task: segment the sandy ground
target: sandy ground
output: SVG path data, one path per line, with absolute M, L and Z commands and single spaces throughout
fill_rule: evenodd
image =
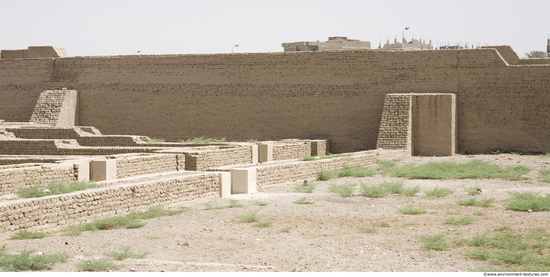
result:
M 205 210 L 205 202 L 189 202 L 179 204 L 193 209 L 187 212 L 173 216 L 152 219 L 142 228 L 86 232 L 79 236 L 66 236 L 59 234 L 40 239 L 0 241 L 10 252 L 31 249 L 45 253 L 65 251 L 74 257 L 69 262 L 55 265 L 50 271 L 72 272 L 77 270 L 76 264 L 89 257 L 106 258 L 102 253 L 115 251 L 120 252 L 123 246 L 131 246 L 133 253 L 150 252 L 145 258 L 124 260 L 116 263 L 125 266 L 109 271 L 118 272 L 182 271 L 191 272 L 280 272 L 293 271 L 400 272 L 456 272 L 471 271 L 488 266 L 489 262 L 471 259 L 463 254 L 468 247 L 452 243 L 452 237 L 468 238 L 506 225 L 514 231 L 525 232 L 530 229 L 550 228 L 550 212 L 519 212 L 504 209 L 503 204 L 511 198 L 508 191 L 550 193 L 550 184 L 537 181 L 538 169 L 550 169 L 550 158 L 505 154 L 499 155 L 458 156 L 437 158 L 421 157 L 406 158 L 400 163 L 453 160 L 463 163 L 477 158 L 503 165 L 526 165 L 533 169 L 526 180 L 515 181 L 496 179 L 474 180 L 404 180 L 406 187 L 419 185 L 424 191 L 442 186 L 453 189 L 454 193 L 443 198 L 428 201 L 421 192 L 411 198 L 395 194 L 380 198 L 369 198 L 362 195 L 357 185 L 353 197 L 344 198 L 328 190 L 328 184 L 358 183 L 375 184 L 399 178 L 376 175 L 372 177 L 335 179 L 318 183 L 317 189 L 310 194 L 295 191 L 293 185 L 251 195 L 234 195 L 230 198 L 208 203 L 213 206 L 228 205 L 233 198 L 246 207 Z M 475 198 L 496 198 L 495 207 L 488 208 L 457 205 L 456 200 L 473 198 L 464 191 L 465 186 L 480 186 L 483 192 Z M 452 231 L 447 240 L 452 247 L 445 251 L 423 250 L 419 236 L 437 234 L 445 231 Z M 235 217 L 257 209 L 262 222 L 271 221 L 272 227 L 258 228 Z M 445 218 L 471 216 L 476 220 L 470 225 L 457 226 L 444 223 Z M 399 213 L 398 209 L 410 205 L 429 211 L 425 214 L 409 215 Z M 315 202 L 310 205 L 300 205 L 292 202 L 303 197 Z M 377 228 L 374 233 L 360 233 L 358 227 Z M 266 206 L 257 205 L 257 201 L 266 202 Z M 286 228 L 290 228 L 288 232 L 280 232 Z M 458 215 L 449 214 L 456 211 Z

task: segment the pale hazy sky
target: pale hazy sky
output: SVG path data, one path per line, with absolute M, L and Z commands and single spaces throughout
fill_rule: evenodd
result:
M 233 46 L 239 44 L 234 53 L 265 52 L 282 52 L 282 42 L 328 40 L 328 36 L 346 36 L 351 39 L 370 41 L 372 48 L 377 48 L 380 41 L 400 39 L 404 28 L 411 27 L 404 33 L 407 39 L 416 38 L 431 39 L 434 46 L 458 43 L 478 46 L 491 45 L 510 45 L 522 57 L 531 50 L 545 51 L 550 32 L 550 0 L 440 0 L 436 1 L 420 0 L 390 0 L 370 1 L 348 0 L 293 0 L 224 0 L 151 0 L 96 0 L 90 1 L 68 0 L 0 0 L 0 49 L 25 49 L 29 46 L 52 45 L 67 49 L 68 56 L 131 55 L 139 51 L 143 54 L 231 53 Z

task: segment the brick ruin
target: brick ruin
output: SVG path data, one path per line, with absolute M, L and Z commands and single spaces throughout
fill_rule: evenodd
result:
M 227 197 L 234 193 L 252 193 L 316 178 L 319 169 L 336 170 L 346 165 L 373 165 L 382 160 L 402 157 L 406 155 L 443 156 L 458 153 L 485 153 L 495 148 L 513 148 L 525 152 L 550 152 L 550 61 L 542 59 L 520 60 L 510 46 L 497 46 L 480 49 L 403 51 L 373 50 L 327 52 L 94 57 L 66 57 L 65 49 L 41 47 L 0 52 L 0 196 L 0 233 L 7 237 L 23 227 L 54 232 L 66 224 L 90 220 L 96 217 L 124 214 L 156 204 L 171 205 L 177 202 Z M 28 187 L 35 181 L 45 184 L 53 179 L 77 181 L 95 180 L 103 187 L 68 194 L 21 200 L 13 195 L 17 187 Z M 176 142 L 191 137 L 227 138 L 230 142 L 199 144 Z M 350 152 L 350 155 L 311 161 L 300 161 L 300 157 Z M 150 142 L 150 137 L 166 138 L 167 142 Z M 258 142 L 243 142 L 255 138 Z

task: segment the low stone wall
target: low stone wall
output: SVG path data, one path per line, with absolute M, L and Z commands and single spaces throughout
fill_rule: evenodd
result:
M 44 184 L 49 184 L 53 179 L 58 180 L 65 180 L 74 181 L 78 180 L 79 164 L 77 163 L 64 163 L 60 164 L 26 164 L 8 165 L 0 166 L 0 194 L 7 194 L 15 192 L 17 187 L 30 187 L 32 180 Z
M 201 174 L 187 175 L 166 179 L 119 185 L 39 198 L 16 200 L 0 204 L 0 237 L 6 238 L 14 234 L 19 228 L 29 228 L 29 230 L 40 230 L 48 232 L 59 231 L 61 226 L 90 220 L 100 217 L 119 215 L 124 215 L 134 210 L 145 210 L 148 206 L 161 204 L 167 206 L 171 204 L 203 198 L 219 198 L 220 180 L 218 173 L 203 173 Z
M 185 155 L 185 170 L 200 171 L 204 171 L 209 168 L 237 164 L 251 164 L 253 161 L 253 154 L 250 147 L 234 147 L 236 148 L 219 149 L 191 152 L 186 152 Z
M 340 170 L 345 165 L 354 166 L 358 165 L 365 166 L 371 166 L 375 165 L 381 160 L 402 159 L 407 153 L 403 150 L 387 150 L 385 151 L 376 151 L 358 152 L 350 156 L 316 160 L 312 161 L 299 161 L 283 163 L 275 163 L 262 165 L 256 167 L 256 179 L 258 191 L 264 191 L 272 188 L 284 186 L 293 183 L 297 183 L 306 180 L 316 179 L 318 173 L 322 168 L 329 171 Z
M 174 154 L 146 154 L 142 155 L 119 155 L 106 157 L 109 159 L 116 159 L 116 173 L 117 179 L 132 177 L 140 175 L 185 170 L 185 155 L 183 154 L 178 155 Z
M 290 140 L 288 141 L 284 141 L 278 142 L 273 144 L 273 161 L 285 160 L 296 159 L 305 156 L 311 155 L 311 141 L 294 141 Z

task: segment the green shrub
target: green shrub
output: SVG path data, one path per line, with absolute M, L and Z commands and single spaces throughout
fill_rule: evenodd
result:
M 299 192 L 312 193 L 315 189 L 317 185 L 315 182 L 309 182 L 306 180 L 300 185 L 295 186 L 295 190 Z
M 258 222 L 254 224 L 253 225 L 253 226 L 263 228 L 270 227 L 272 226 L 272 222 L 268 221 L 269 222 Z
M 319 158 L 315 156 L 306 155 L 308 156 L 303 156 L 299 159 L 302 161 L 311 161 L 316 160 Z
M 138 219 L 148 219 L 160 217 L 165 216 L 170 216 L 182 213 L 183 212 L 187 211 L 191 208 L 183 207 L 181 207 L 177 210 L 167 210 L 162 206 L 164 205 L 156 205 L 148 208 L 146 211 L 142 212 L 138 212 L 134 211 L 130 212 L 127 216 L 128 218 L 137 220 Z
M 389 160 L 381 160 L 378 165 L 378 166 L 377 170 L 381 171 L 383 173 L 387 173 L 392 169 L 396 167 L 396 162 Z
M 123 246 L 122 248 L 123 252 L 107 252 L 103 254 L 105 255 L 112 258 L 116 260 L 122 260 L 131 258 L 134 259 L 141 259 L 148 255 L 149 253 L 150 252 L 145 252 L 140 254 L 136 253 L 133 253 L 130 246 Z
M 90 258 L 92 259 L 87 259 L 80 262 L 80 263 L 76 264 L 77 268 L 83 271 L 89 271 L 102 272 L 106 271 L 110 269 L 116 269 L 122 267 L 115 264 L 112 260 L 104 258 L 105 259 L 100 259 Z
M 372 185 L 368 186 L 360 181 L 360 190 L 362 194 L 368 197 L 374 198 L 378 198 L 383 197 L 389 194 L 389 193 L 386 188 L 380 185 Z
M 99 187 L 101 186 L 92 181 L 80 181 L 82 182 L 65 180 L 61 181 L 53 180 L 48 186 L 44 186 L 37 182 L 31 182 L 32 186 L 30 188 L 26 188 L 20 187 L 16 193 L 19 197 L 31 198 L 63 194 L 86 189 Z
M 401 181 L 396 181 L 392 182 L 384 182 L 379 185 L 383 187 L 391 194 L 395 194 L 402 193 L 404 183 Z
M 230 200 L 230 205 L 224 206 L 212 206 L 209 204 L 205 204 L 205 210 L 226 209 L 224 208 L 237 208 L 244 207 L 244 205 L 240 204 L 238 201 L 234 200 Z
M 407 206 L 409 207 L 403 208 L 398 209 L 399 212 L 403 214 L 424 214 L 428 212 L 426 210 L 422 210 L 411 206 Z
M 477 186 L 471 186 L 469 187 L 464 187 L 464 189 L 469 195 L 473 196 L 478 194 L 481 193 L 481 187 Z
M 63 252 L 59 252 L 52 254 L 45 254 L 39 255 L 33 250 L 23 250 L 18 254 L 11 254 L 5 253 L 5 249 L 0 249 L 0 267 L 5 271 L 39 271 L 48 269 L 52 267 L 57 263 L 62 262 L 66 262 L 70 257 L 67 253 Z
M 49 234 L 37 231 L 28 231 L 24 228 L 21 228 L 18 233 L 12 236 L 11 239 L 21 239 L 19 240 L 29 239 L 42 238 L 50 236 Z
M 342 185 L 330 184 L 329 186 L 329 190 L 338 194 L 343 197 L 349 197 L 353 194 L 355 185 L 357 184 L 354 184 L 346 182 L 346 183 Z
M 404 188 L 401 189 L 401 193 L 405 195 L 406 196 L 411 197 L 413 196 L 420 191 L 420 185 L 419 187 L 418 185 L 414 187 Z
M 548 195 L 544 196 L 540 196 L 539 193 L 526 192 L 526 193 L 511 192 L 510 194 L 513 196 L 513 200 L 508 203 L 504 205 L 507 209 L 519 211 L 546 211 L 550 210 L 550 196 Z
M 424 191 L 425 197 L 426 199 L 431 200 L 438 198 L 444 197 L 448 195 L 453 193 L 453 190 L 446 188 L 441 188 L 437 187 L 430 191 Z

